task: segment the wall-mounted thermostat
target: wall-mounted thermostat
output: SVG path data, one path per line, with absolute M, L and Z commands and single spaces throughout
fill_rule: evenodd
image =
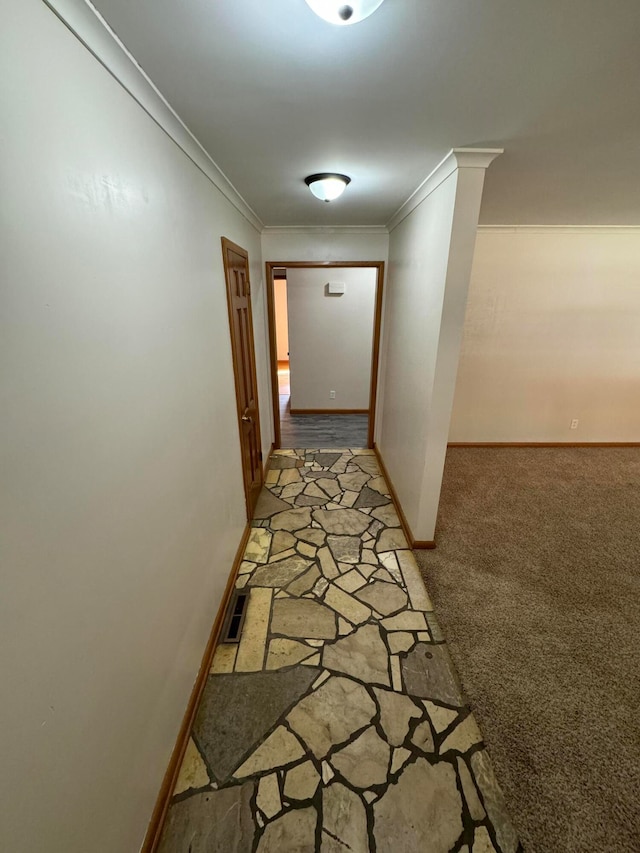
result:
M 335 282 L 328 282 L 328 293 L 332 295 L 345 294 L 345 283 Z

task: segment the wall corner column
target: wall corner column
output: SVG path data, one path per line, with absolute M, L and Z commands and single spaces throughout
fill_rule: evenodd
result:
M 389 222 L 390 238 L 387 301 L 385 321 L 388 327 L 388 341 L 385 365 L 382 433 L 378 444 L 415 541 L 432 541 L 434 537 L 472 262 L 486 169 L 503 149 L 452 149 Z

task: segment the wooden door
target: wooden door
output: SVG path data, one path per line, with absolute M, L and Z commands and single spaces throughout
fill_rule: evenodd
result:
M 226 282 L 231 338 L 233 364 L 244 483 L 248 517 L 252 518 L 254 508 L 263 484 L 263 473 L 255 358 L 251 304 L 248 255 L 245 250 L 222 237 L 222 248 Z

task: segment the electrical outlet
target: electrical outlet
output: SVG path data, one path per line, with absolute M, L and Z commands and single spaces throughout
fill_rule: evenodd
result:
M 571 420 L 570 428 L 573 430 L 578 428 L 578 425 L 579 421 L 577 418 Z
M 330 399 L 334 399 L 336 398 L 336 394 L 335 390 L 330 390 L 330 394 L 329 395 Z

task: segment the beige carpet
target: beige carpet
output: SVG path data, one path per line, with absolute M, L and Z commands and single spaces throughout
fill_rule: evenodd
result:
M 463 684 L 475 708 L 526 853 L 638 853 L 640 849 L 640 448 L 453 448 L 447 457 L 435 552 L 416 552 Z

